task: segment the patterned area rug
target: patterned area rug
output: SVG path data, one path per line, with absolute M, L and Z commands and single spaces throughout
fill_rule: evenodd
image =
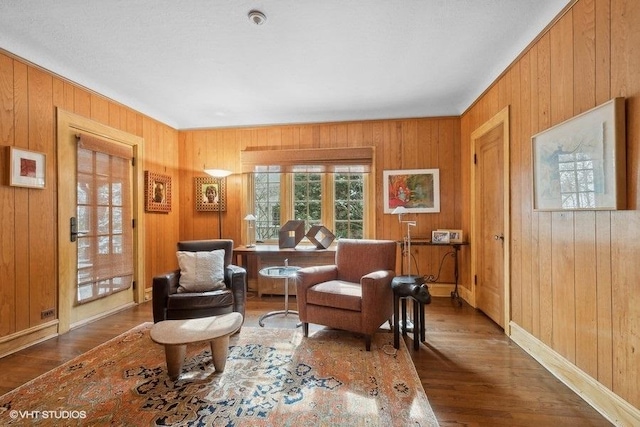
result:
M 149 338 L 150 322 L 137 327 L 0 397 L 0 425 L 14 425 L 223 426 L 438 426 L 404 343 L 396 353 L 392 347 L 393 335 L 380 332 L 374 338 L 370 352 L 365 352 L 363 338 L 343 331 L 321 330 L 304 339 L 300 330 L 243 328 L 241 333 L 231 337 L 228 360 L 224 372 L 215 372 L 208 344 L 188 345 L 186 359 L 180 378 L 172 382 L 167 375 L 163 346 L 153 343 Z

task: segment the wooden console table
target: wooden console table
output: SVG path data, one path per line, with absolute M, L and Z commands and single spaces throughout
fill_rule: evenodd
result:
M 309 246 L 299 245 L 295 248 L 280 249 L 278 245 L 259 244 L 252 247 L 241 246 L 234 248 L 233 253 L 235 260 L 235 264 L 245 267 L 247 269 L 249 280 L 257 284 L 257 290 L 259 298 L 264 294 L 283 295 L 284 291 L 282 284 L 277 280 L 259 275 L 258 272 L 265 267 L 285 265 L 285 260 L 289 260 L 287 265 L 301 267 L 335 264 L 335 246 L 328 249 L 318 249 L 314 246 Z M 289 295 L 296 295 L 295 285 L 289 291 Z
M 443 264 L 448 255 L 452 257 L 454 261 L 454 276 L 455 282 L 454 289 L 451 293 L 451 298 L 456 300 L 461 307 L 462 303 L 462 299 L 461 299 L 458 291 L 459 279 L 459 266 L 458 253 L 462 246 L 467 246 L 470 242 L 450 243 L 435 243 L 428 239 L 411 239 L 411 245 L 418 246 L 445 247 L 450 246 L 451 250 L 444 254 L 440 262 L 437 274 L 424 275 L 425 282 L 436 283 L 440 276 Z M 400 240 L 401 250 L 404 251 L 405 242 Z

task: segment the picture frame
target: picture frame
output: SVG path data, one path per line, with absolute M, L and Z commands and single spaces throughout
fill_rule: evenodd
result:
M 195 177 L 195 191 L 196 211 L 226 211 L 226 178 L 204 177 Z
M 46 154 L 11 146 L 8 149 L 8 160 L 9 164 L 7 168 L 8 174 L 8 182 L 10 186 L 31 188 L 38 189 L 42 189 L 46 188 Z
M 447 230 L 433 230 L 432 233 L 432 237 L 431 242 L 435 244 L 449 244 L 450 242 L 450 232 Z
M 463 230 L 453 229 L 440 229 L 436 231 L 447 231 L 449 234 L 449 243 L 463 243 L 464 241 L 464 235 Z
M 392 213 L 397 207 L 402 206 L 407 209 L 407 213 L 436 213 L 440 212 L 439 169 L 409 169 L 405 170 L 383 170 L 384 213 Z
M 145 188 L 145 211 L 150 212 L 156 212 L 167 213 L 171 211 L 172 205 L 172 181 L 171 176 L 147 171 L 144 172 Z
M 592 210 L 612 210 L 625 209 L 626 202 L 625 98 L 615 98 L 609 101 L 537 134 L 532 137 L 533 191 L 533 211 Z

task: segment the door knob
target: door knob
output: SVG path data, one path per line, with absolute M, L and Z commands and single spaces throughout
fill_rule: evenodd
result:
M 504 235 L 502 234 L 499 235 L 497 234 L 493 236 L 494 238 L 494 240 L 499 240 L 504 241 Z

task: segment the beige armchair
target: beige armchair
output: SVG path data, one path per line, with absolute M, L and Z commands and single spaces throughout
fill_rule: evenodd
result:
M 395 277 L 396 255 L 396 245 L 395 241 L 342 239 L 337 244 L 335 265 L 329 265 L 303 268 L 298 271 L 297 286 L 297 300 L 299 316 L 302 323 L 304 336 L 308 338 L 309 322 L 358 333 L 364 334 L 366 350 L 370 352 L 371 340 L 373 335 L 383 323 L 391 319 L 393 314 L 393 294 L 390 281 Z

